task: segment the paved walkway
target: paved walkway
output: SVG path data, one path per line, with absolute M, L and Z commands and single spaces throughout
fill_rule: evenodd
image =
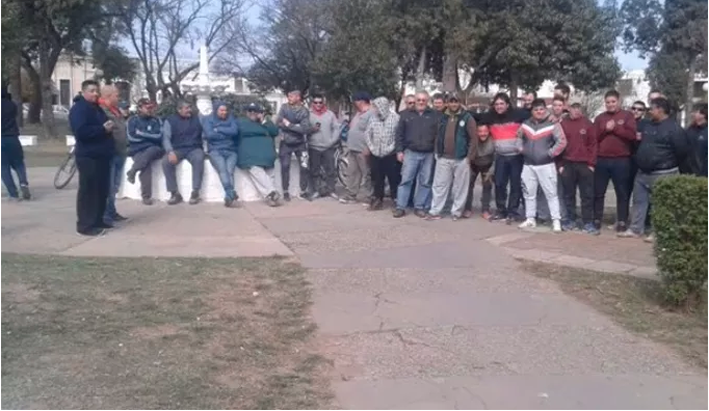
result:
M 332 377 L 338 405 L 345 408 L 707 408 L 707 371 L 690 367 L 665 347 L 630 334 L 590 308 L 563 294 L 553 283 L 522 273 L 513 254 L 539 255 L 538 248 L 545 248 L 554 261 L 581 259 L 629 264 L 622 272 L 653 266 L 649 244 L 621 241 L 607 235 L 595 238 L 572 234 L 522 233 L 504 225 L 479 220 L 426 222 L 410 216 L 397 221 L 386 211 L 368 214 L 361 205 L 342 205 L 328 199 L 310 203 L 296 201 L 275 210 L 254 202 L 237 211 L 214 204 L 145 207 L 130 201 L 119 201 L 118 208 L 132 219 L 123 227 L 102 238 L 87 240 L 74 235 L 74 190 L 56 191 L 49 185 L 51 170 L 30 170 L 37 201 L 20 204 L 2 203 L 2 251 L 54 253 L 71 255 L 172 256 L 204 256 L 295 255 L 308 269 L 315 291 L 313 315 L 320 328 L 319 343 L 323 353 L 333 361 Z

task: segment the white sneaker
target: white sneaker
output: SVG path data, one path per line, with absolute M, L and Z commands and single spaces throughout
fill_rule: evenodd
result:
M 552 221 L 552 231 L 556 233 L 558 233 L 562 231 L 561 223 L 560 220 L 556 219 Z
M 531 218 L 527 218 L 525 221 L 518 225 L 518 228 L 523 229 L 537 228 L 536 227 L 536 223 L 535 219 Z

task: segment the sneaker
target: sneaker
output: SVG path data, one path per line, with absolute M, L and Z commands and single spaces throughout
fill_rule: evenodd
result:
M 462 215 L 461 217 L 467 219 L 472 217 L 473 215 L 473 211 L 471 210 L 465 210 Z
M 650 234 L 644 238 L 643 241 L 647 243 L 654 243 L 655 239 L 655 238 L 654 234 Z
M 172 193 L 170 198 L 167 202 L 168 205 L 175 205 L 180 203 L 183 202 L 183 198 L 180 193 L 176 192 L 174 193 Z
M 555 219 L 553 220 L 552 221 L 552 231 L 556 233 L 558 233 L 562 232 L 561 220 Z
M 340 200 L 340 198 L 337 194 L 333 192 L 334 193 L 330 193 L 329 196 L 331 198 L 338 201 Z
M 462 217 L 463 216 L 453 215 L 451 217 L 452 221 L 459 221 Z
M 301 192 L 298 197 L 303 200 L 310 201 L 314 200 L 313 199 L 313 198 L 309 193 L 305 192 Z
M 143 197 L 142 200 L 142 204 L 147 205 L 145 206 L 150 206 L 154 204 L 154 200 L 152 198 L 148 197 Z
M 383 200 L 381 199 L 372 199 L 368 207 L 369 212 L 370 211 L 377 211 L 383 209 Z
M 492 216 L 490 212 L 486 211 L 484 211 L 483 213 L 482 211 L 481 217 L 486 220 L 489 221 L 492 219 Z
M 523 229 L 528 229 L 535 228 L 536 226 L 536 220 L 532 218 L 529 218 L 525 220 L 525 221 L 518 225 L 518 228 Z
M 430 213 L 425 215 L 425 219 L 429 221 L 432 221 L 439 220 L 442 218 L 440 214 L 430 214 Z
M 396 208 L 393 212 L 393 217 L 395 218 L 399 218 L 404 217 L 406 213 L 405 210 Z
M 106 230 L 101 228 L 92 228 L 85 231 L 77 231 L 77 234 L 81 236 L 92 237 L 98 237 L 102 236 L 106 234 Z
M 235 200 L 231 197 L 225 197 L 224 202 L 224 206 L 228 208 L 232 207 L 234 203 Z
M 281 204 L 277 201 L 279 200 L 279 195 L 276 191 L 272 191 L 266 198 L 266 203 L 271 207 L 277 207 Z
M 134 184 L 135 183 L 136 171 L 132 169 L 127 172 L 127 181 L 132 184 Z
M 115 222 L 120 222 L 128 220 L 128 218 L 117 213 L 113 216 L 112 215 L 112 220 Z
M 291 201 L 291 197 L 289 192 L 285 192 L 283 195 L 283 197 L 284 201 L 289 202 Z
M 200 196 L 199 191 L 195 191 L 192 191 L 189 201 L 190 206 L 191 205 L 195 205 L 199 203 L 201 199 L 200 200 Z
M 570 221 L 564 221 L 561 225 L 561 230 L 566 232 L 567 231 L 573 231 L 576 229 L 576 225 Z
M 489 220 L 494 221 L 506 220 L 507 217 L 505 215 L 496 212 L 492 217 L 492 218 Z
M 356 202 L 356 198 L 355 198 L 351 196 L 345 196 L 340 198 L 339 197 L 339 202 L 343 204 L 350 204 Z
M 112 229 L 116 227 L 112 224 L 108 222 L 105 221 L 98 225 L 97 224 L 97 228 L 104 229 Z
M 589 224 L 585 224 L 583 228 L 583 232 L 586 234 L 593 235 L 595 236 L 600 235 L 600 232 L 593 223 L 587 223 Z
M 427 213 L 422 210 L 418 209 L 414 211 L 414 215 L 420 218 L 426 218 L 427 214 Z
M 629 229 L 621 232 L 619 232 L 617 233 L 617 237 L 622 238 L 638 238 L 641 236 L 636 233 Z
M 31 198 L 31 194 L 27 185 L 20 185 L 21 195 L 22 199 L 26 201 L 30 200 Z
M 321 195 L 320 193 L 316 192 L 314 192 L 311 196 L 311 201 L 322 197 L 326 197 L 328 195 Z
M 622 222 L 620 222 L 616 224 L 616 231 L 619 232 L 624 232 L 628 230 L 626 223 Z

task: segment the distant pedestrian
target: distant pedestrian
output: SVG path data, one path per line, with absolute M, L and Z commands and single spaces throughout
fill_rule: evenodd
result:
M 183 198 L 179 191 L 177 180 L 176 167 L 183 160 L 187 160 L 191 164 L 192 184 L 192 190 L 188 204 L 194 205 L 200 202 L 200 192 L 203 178 L 205 154 L 203 147 L 202 126 L 199 118 L 192 113 L 192 106 L 184 100 L 177 103 L 177 113 L 168 117 L 163 124 L 163 148 L 167 154 L 164 158 L 162 165 L 168 191 L 171 195 L 167 205 L 175 205 L 182 202 Z
M 328 197 L 338 199 L 335 192 L 337 174 L 335 160 L 335 154 L 340 138 L 339 130 L 340 126 L 334 113 L 328 109 L 323 94 L 313 95 L 309 121 L 311 126 L 311 130 L 308 139 L 309 174 L 310 178 L 309 187 L 311 198 Z
M 133 165 L 127 173 L 127 180 L 131 185 L 135 183 L 136 174 L 140 173 L 139 177 L 141 186 L 141 193 L 142 203 L 146 205 L 152 205 L 152 166 L 154 162 L 162 158 L 165 154 L 162 142 L 163 136 L 163 122 L 155 116 L 155 103 L 146 98 L 142 98 L 137 103 L 138 113 L 129 119 L 127 124 L 128 154 L 133 160 Z
M 14 200 L 30 200 L 31 197 L 24 158 L 24 152 L 19 137 L 19 128 L 17 124 L 17 105 L 12 101 L 8 92 L 3 87 L 2 92 L 2 135 L 1 139 L 2 145 L 1 149 L 2 157 L 1 161 L 2 173 L 2 181 L 7 191 L 10 198 Z M 12 173 L 13 169 L 17 175 L 20 186 L 20 192 L 19 194 Z
M 101 96 L 99 99 L 99 105 L 103 109 L 109 120 L 113 121 L 114 127 L 111 133 L 115 146 L 115 153 L 111 160 L 109 175 L 109 189 L 106 209 L 103 217 L 106 224 L 110 224 L 127 220 L 127 218 L 119 214 L 116 208 L 116 196 L 120 187 L 127 155 L 127 143 L 126 121 L 124 116 L 119 107 L 119 91 L 114 85 L 106 85 L 101 90 Z
M 373 102 L 374 114 L 371 118 L 365 133 L 367 148 L 366 153 L 368 157 L 371 170 L 373 190 L 373 196 L 368 208 L 371 212 L 382 209 L 385 192 L 385 181 L 389 184 L 390 194 L 395 204 L 399 184 L 401 176 L 397 167 L 397 162 L 395 150 L 396 146 L 396 131 L 399 121 L 399 115 L 391 111 L 389 101 L 384 97 L 378 97 Z
M 307 200 L 311 199 L 307 191 L 308 187 L 309 171 L 306 167 L 304 156 L 307 156 L 307 136 L 311 129 L 309 118 L 310 114 L 307 108 L 303 105 L 301 92 L 297 90 L 293 90 L 287 94 L 288 102 L 281 107 L 276 119 L 276 123 L 280 129 L 282 134 L 282 138 L 279 149 L 279 155 L 281 170 L 281 178 L 283 193 L 283 197 L 285 201 L 290 201 L 291 197 L 289 192 L 290 180 L 291 162 L 294 154 L 299 164 L 300 190 L 300 197 Z
M 114 227 L 105 223 L 103 219 L 106 208 L 109 191 L 111 160 L 115 154 L 115 143 L 112 137 L 112 133 L 116 127 L 114 122 L 110 120 L 98 104 L 99 95 L 99 84 L 93 80 L 85 80 L 81 86 L 82 91 L 81 96 L 74 99 L 74 104 L 70 110 L 69 121 L 71 129 L 75 137 L 76 143 L 74 154 L 79 175 L 79 186 L 77 194 L 77 234 L 88 236 L 99 236 L 105 234 L 105 229 Z

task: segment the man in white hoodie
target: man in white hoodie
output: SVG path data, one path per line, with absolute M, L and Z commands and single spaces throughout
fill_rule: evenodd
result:
M 331 197 L 337 199 L 335 192 L 336 177 L 335 158 L 336 145 L 339 141 L 339 125 L 335 114 L 327 108 L 324 97 L 320 94 L 314 94 L 310 114 L 310 120 L 311 130 L 308 141 L 309 171 L 309 184 L 310 198 L 314 199 L 320 197 Z

